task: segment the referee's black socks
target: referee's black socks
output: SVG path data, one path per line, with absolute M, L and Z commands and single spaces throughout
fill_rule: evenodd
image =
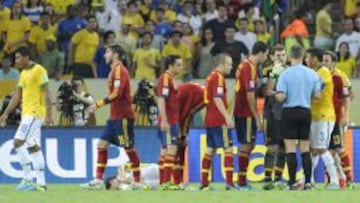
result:
M 289 186 L 293 186 L 291 185 L 295 184 L 296 180 L 296 172 L 297 164 L 296 153 L 287 153 L 287 160 L 289 176 L 289 183 L 288 181 Z M 311 172 L 311 167 L 310 170 Z
M 302 164 L 304 172 L 305 180 L 305 184 L 307 183 L 311 183 L 312 164 L 311 157 L 309 152 L 305 152 L 301 154 L 302 160 Z

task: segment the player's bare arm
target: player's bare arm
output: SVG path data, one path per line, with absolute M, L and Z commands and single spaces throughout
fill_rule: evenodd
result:
M 46 115 L 45 122 L 47 125 L 51 125 L 55 122 L 53 122 L 52 113 L 52 98 L 50 90 L 46 84 L 44 87 L 43 85 L 43 91 L 45 92 L 46 104 Z
M 1 115 L 0 120 L 0 125 L 1 127 L 5 127 L 6 125 L 6 121 L 7 119 L 9 114 L 17 107 L 21 100 L 22 96 L 22 92 L 20 88 L 17 88 L 9 104 L 3 114 Z
M 255 93 L 254 91 L 251 91 L 247 92 L 247 99 L 249 104 L 249 108 L 250 108 L 252 114 L 256 120 L 257 126 L 259 130 L 262 130 L 263 128 L 261 120 L 258 114 L 256 108 L 256 104 Z
M 158 99 L 158 103 L 159 111 L 161 118 L 161 128 L 162 130 L 166 130 L 169 126 L 168 122 L 167 119 L 168 121 L 166 114 L 165 102 L 165 98 L 161 97 L 159 98 Z
M 220 97 L 215 97 L 214 100 L 214 102 L 217 108 L 224 118 L 225 118 L 227 126 L 229 127 L 227 128 L 234 128 L 234 124 L 230 116 L 227 111 L 223 102 Z
M 120 88 L 120 79 L 114 81 L 114 88 L 112 92 L 106 97 L 105 98 L 100 100 L 95 103 L 92 104 L 89 108 L 90 113 L 92 113 L 96 111 L 97 109 L 102 107 L 107 104 L 111 103 L 113 100 L 117 98 L 120 93 L 121 95 Z

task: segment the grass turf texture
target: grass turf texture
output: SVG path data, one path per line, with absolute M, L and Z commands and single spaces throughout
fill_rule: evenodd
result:
M 3 203 L 64 203 L 68 202 L 75 203 L 96 203 L 94 202 L 109 203 L 117 202 L 126 203 L 140 203 L 144 202 L 149 203 L 226 203 L 239 203 L 360 203 L 360 189 L 350 190 L 328 191 L 324 190 L 306 191 L 265 191 L 261 190 L 262 184 L 253 184 L 257 191 L 224 191 L 224 184 L 212 184 L 217 189 L 214 191 L 89 191 L 79 188 L 78 185 L 52 184 L 49 185 L 49 191 L 45 192 L 18 192 L 14 191 L 15 185 L 10 185 L 0 184 L 0 202 Z M 320 184 L 318 188 L 322 187 Z

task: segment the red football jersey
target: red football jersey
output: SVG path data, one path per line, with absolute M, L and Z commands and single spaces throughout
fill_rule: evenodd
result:
M 178 124 L 179 122 L 179 107 L 178 92 L 176 82 L 172 75 L 167 72 L 164 72 L 160 77 L 157 84 L 157 93 L 159 97 L 163 97 L 165 100 L 165 108 L 168 121 L 170 125 Z M 161 116 L 159 116 L 159 120 L 161 121 Z M 159 122 L 159 126 L 160 124 L 162 122 Z
M 183 127 L 187 128 L 188 126 L 183 126 L 191 123 L 188 122 L 192 122 L 188 119 L 191 119 L 193 114 L 194 114 L 200 110 L 205 106 L 204 99 L 204 88 L 200 85 L 196 83 L 188 82 L 189 83 L 184 83 L 179 85 L 178 87 L 179 105 L 179 120 L 180 128 L 183 129 Z
M 256 81 L 257 75 L 257 70 L 255 65 L 248 59 L 245 60 L 245 61 L 240 64 L 236 72 L 235 96 L 234 111 L 234 116 L 237 117 L 253 117 L 252 112 L 251 112 L 247 98 L 247 94 L 250 90 L 255 92 L 257 87 Z
M 222 125 L 226 125 L 226 123 L 225 119 L 216 106 L 214 99 L 216 97 L 220 97 L 222 100 L 225 106 L 226 109 L 227 107 L 227 98 L 226 94 L 227 90 L 226 88 L 226 84 L 224 80 L 224 77 L 220 72 L 216 71 L 212 71 L 208 77 L 207 75 L 206 82 L 204 96 L 204 101 L 206 105 L 205 122 L 205 126 L 206 128 L 222 126 Z
M 336 122 L 339 122 L 342 118 L 344 116 L 342 112 L 343 102 L 344 97 L 350 96 L 349 95 L 348 86 L 345 80 L 347 79 L 342 77 L 336 70 L 332 73 L 332 77 L 334 85 L 334 90 L 333 99 L 336 117 Z
M 108 78 L 108 85 L 110 93 L 111 94 L 116 94 L 116 92 L 113 92 L 115 87 L 119 87 L 119 90 L 116 97 L 110 104 L 110 120 L 117 120 L 126 118 L 129 119 L 134 119 L 134 114 L 131 104 L 132 106 L 132 100 L 130 86 L 130 76 L 127 69 L 122 65 L 124 64 L 119 63 L 114 66 L 110 72 Z

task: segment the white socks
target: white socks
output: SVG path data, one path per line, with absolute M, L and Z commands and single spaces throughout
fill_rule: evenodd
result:
M 45 186 L 46 185 L 45 176 L 44 167 L 45 169 L 45 164 L 44 157 L 41 151 L 40 150 L 36 152 L 30 154 L 31 158 L 32 158 L 33 168 L 35 172 L 36 179 L 36 183 L 41 186 Z
M 317 166 L 319 159 L 319 155 L 311 155 L 312 165 L 312 172 L 311 179 L 311 183 L 315 183 L 314 179 L 314 175 L 315 169 Z
M 335 166 L 334 160 L 329 151 L 324 152 L 326 153 L 321 154 L 321 158 L 323 159 L 324 164 L 326 167 L 328 173 L 330 177 L 330 182 L 334 184 L 339 184 L 339 183 Z
M 17 148 L 16 149 L 18 158 L 21 165 L 24 173 L 23 178 L 27 180 L 32 180 L 31 171 L 31 161 L 29 153 L 27 149 L 24 145 L 21 146 Z

